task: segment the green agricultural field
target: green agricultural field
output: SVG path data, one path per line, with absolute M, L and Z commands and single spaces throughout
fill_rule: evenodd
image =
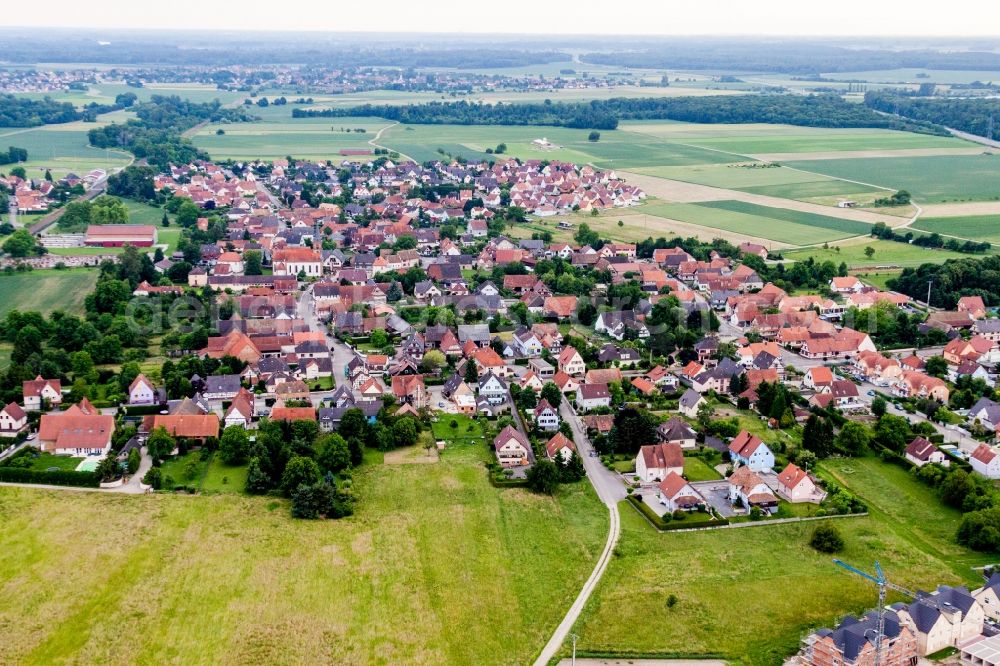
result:
M 3 487 L 0 493 L 0 633 L 5 659 L 22 664 L 94 661 L 219 663 L 522 664 L 530 662 L 561 619 L 593 567 L 606 539 L 607 515 L 586 482 L 562 488 L 554 499 L 519 489 L 496 489 L 490 485 L 483 465 L 489 451 L 484 447 L 445 450 L 440 463 L 429 465 L 364 466 L 353 474 L 358 502 L 355 516 L 336 522 L 292 520 L 286 501 L 232 494 L 127 496 Z M 108 640 L 124 632 L 128 641 Z
M 631 168 L 660 165 L 679 166 L 732 161 L 732 156 L 695 147 L 670 142 L 632 132 L 617 130 L 600 132 L 600 141 L 588 142 L 589 131 L 557 127 L 448 125 L 399 125 L 387 130 L 383 135 L 381 143 L 419 161 L 441 158 L 438 147 L 455 156 L 484 159 L 489 157 L 484 151 L 504 142 L 507 146 L 507 154 L 524 159 L 554 159 L 572 161 L 581 164 L 592 163 L 603 168 Z M 555 147 L 543 149 L 531 142 L 544 138 L 548 139 Z
M 904 243 L 867 238 L 825 248 L 815 247 L 798 250 L 785 251 L 781 254 L 786 258 L 799 261 L 811 256 L 818 261 L 832 261 L 838 265 L 843 261 L 851 268 L 881 266 L 917 266 L 924 263 L 941 263 L 949 259 L 976 256 L 940 249 L 930 249 Z M 864 249 L 869 246 L 875 249 L 875 254 L 870 258 L 865 255 Z
M 642 208 L 643 212 L 662 217 L 796 245 L 806 245 L 868 233 L 872 227 L 866 223 L 797 211 L 774 208 L 738 201 L 714 201 L 694 204 L 651 204 Z
M 932 148 L 968 148 L 971 144 L 958 139 L 905 132 L 876 129 L 864 129 L 814 128 L 763 123 L 740 124 L 665 123 L 661 121 L 625 122 L 620 125 L 621 129 L 652 135 L 658 137 L 743 155 L 779 153 L 804 153 L 846 151 L 923 149 Z
M 835 567 L 829 555 L 817 553 L 807 545 L 816 523 L 769 525 L 703 532 L 655 533 L 631 505 L 622 502 L 622 537 L 605 575 L 573 631 L 579 635 L 578 650 L 584 652 L 669 657 L 715 657 L 750 666 L 779 664 L 798 649 L 798 640 L 812 628 L 830 625 L 849 612 L 859 613 L 876 605 L 875 587 Z M 878 558 L 890 579 L 902 585 L 927 589 L 938 584 L 975 583 L 974 571 L 958 577 L 947 563 L 926 552 L 892 530 L 881 517 L 853 517 L 834 522 L 846 541 L 846 549 L 837 556 L 868 570 Z M 669 630 L 639 631 L 653 616 L 669 623 Z M 665 603 L 671 593 L 678 598 L 672 609 Z M 808 590 L 801 594 L 789 594 L 789 590 Z
M 974 215 L 976 216 L 918 218 L 913 227 L 920 230 L 971 239 L 977 241 L 987 241 L 993 243 L 1000 243 L 1000 215 Z
M 973 201 L 996 200 L 1000 198 L 1000 155 L 989 155 L 865 158 L 800 161 L 788 162 L 789 166 L 841 178 L 856 180 L 888 188 L 908 190 L 918 202 Z
M 45 170 L 49 169 L 56 179 L 72 172 L 82 176 L 94 168 L 109 170 L 127 165 L 132 158 L 123 153 L 95 148 L 89 145 L 86 129 L 63 129 L 59 124 L 38 128 L 0 128 L 0 146 L 14 145 L 28 150 L 28 161 L 23 164 L 29 177 L 40 178 L 44 176 Z
M 84 299 L 93 290 L 97 277 L 97 271 L 90 269 L 73 269 L 64 271 L 50 270 L 41 270 L 10 275 L 0 274 L 0 316 L 4 316 L 11 310 L 30 311 L 34 310 L 47 314 L 57 310 L 78 314 L 83 312 Z
M 686 167 L 667 166 L 634 169 L 639 173 L 669 179 L 727 189 L 733 189 L 781 198 L 800 199 L 836 196 L 844 198 L 864 199 L 881 190 L 873 187 L 815 173 L 782 167 L 764 168 L 728 164 L 708 164 Z
M 254 123 L 210 124 L 199 130 L 192 139 L 195 144 L 217 159 L 283 158 L 289 155 L 301 158 L 340 160 L 340 149 L 372 149 L 368 141 L 374 139 L 379 129 L 391 125 L 390 121 L 367 118 L 317 118 L 295 119 L 291 117 L 291 105 L 260 109 L 262 120 Z M 364 133 L 343 130 L 365 129 Z M 224 131 L 222 135 L 216 133 L 220 130 Z

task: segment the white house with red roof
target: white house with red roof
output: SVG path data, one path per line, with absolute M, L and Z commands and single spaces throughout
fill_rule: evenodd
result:
M 533 416 L 535 424 L 540 430 L 547 431 L 555 431 L 559 429 L 560 423 L 558 412 L 548 401 L 543 398 L 538 403 L 533 412 Z
M 27 427 L 27 414 L 17 403 L 11 402 L 4 407 L 0 412 L 0 437 L 15 437 Z
M 705 500 L 700 493 L 696 490 L 681 476 L 675 472 L 671 472 L 659 483 L 657 495 L 659 502 L 665 506 L 671 512 L 679 510 L 692 511 L 705 504 Z
M 44 379 L 39 375 L 33 380 L 23 382 L 22 387 L 23 401 L 25 409 L 32 411 L 40 410 L 45 401 L 54 406 L 61 404 L 62 396 L 60 379 Z
M 683 474 L 684 461 L 681 446 L 676 443 L 658 443 L 641 447 L 637 455 L 635 464 L 636 474 L 643 483 L 652 483 L 664 479 L 671 473 L 679 475 Z
M 558 455 L 564 460 L 571 458 L 576 449 L 574 442 L 560 432 L 554 435 L 546 444 L 546 453 L 550 459 L 555 459 Z
M 580 354 L 572 346 L 566 346 L 560 353 L 558 359 L 558 366 L 559 370 L 571 376 L 578 375 L 583 375 L 586 371 L 586 366 Z
M 730 458 L 735 465 L 743 465 L 754 471 L 767 471 L 772 469 L 775 463 L 774 454 L 764 442 L 756 436 L 743 429 L 729 445 Z
M 786 467 L 777 477 L 778 485 L 777 492 L 791 502 L 820 502 L 826 494 L 817 488 L 816 484 L 806 471 L 793 464 L 789 463 Z
M 157 392 L 155 386 L 142 374 L 138 374 L 129 387 L 129 405 L 152 405 L 157 403 Z
M 990 479 L 995 479 L 1000 478 L 1000 454 L 996 449 L 985 444 L 981 443 L 970 456 L 969 461 L 974 471 Z

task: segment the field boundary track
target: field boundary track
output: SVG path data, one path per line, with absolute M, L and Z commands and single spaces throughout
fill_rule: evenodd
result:
M 696 203 L 708 201 L 731 200 L 741 201 L 771 208 L 786 209 L 873 224 L 883 222 L 891 226 L 898 226 L 899 218 L 895 216 L 855 209 L 843 209 L 795 200 L 697 184 L 626 171 L 617 172 L 630 183 L 638 185 L 649 195 L 657 197 L 666 201 L 682 203 Z

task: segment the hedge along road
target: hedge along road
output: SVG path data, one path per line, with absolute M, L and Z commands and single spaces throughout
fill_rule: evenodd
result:
M 589 441 L 579 418 L 564 398 L 560 408 L 561 418 L 570 424 L 579 454 L 582 458 L 588 479 L 602 501 L 608 508 L 610 516 L 608 539 L 594 569 L 562 621 L 535 661 L 533 666 L 546 666 L 555 656 L 562 646 L 596 586 L 600 582 L 620 536 L 620 519 L 618 503 L 626 497 L 625 489 L 615 475 L 604 467 L 599 458 L 590 456 L 593 448 Z

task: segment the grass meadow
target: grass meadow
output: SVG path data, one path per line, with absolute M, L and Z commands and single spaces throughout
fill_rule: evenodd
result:
M 828 626 L 847 613 L 859 613 L 876 605 L 875 587 L 835 567 L 829 555 L 820 554 L 807 545 L 816 523 L 773 525 L 704 532 L 655 533 L 628 503 L 622 503 L 622 537 L 607 573 L 574 630 L 580 635 L 579 650 L 588 653 L 674 657 L 720 657 L 739 664 L 778 664 L 796 649 L 800 637 L 816 626 Z M 977 584 L 979 574 L 971 568 L 993 560 L 957 545 L 953 539 L 960 515 L 940 503 L 933 491 L 914 480 L 906 471 L 873 458 L 825 460 L 820 466 L 821 474 L 832 477 L 869 502 L 870 516 L 839 519 L 835 524 L 847 546 L 837 557 L 867 570 L 877 558 L 892 581 L 909 588 L 929 589 L 939 584 Z M 634 631 L 652 616 L 668 623 L 670 631 Z M 671 609 L 665 601 L 672 593 L 678 599 Z
M 941 263 L 949 259 L 975 256 L 942 249 L 933 249 L 897 242 L 864 238 L 847 242 L 827 248 L 815 247 L 798 250 L 783 251 L 783 255 L 786 259 L 803 260 L 811 256 L 818 261 L 833 261 L 838 265 L 843 261 L 851 268 L 881 266 L 917 266 L 924 263 Z M 865 255 L 864 249 L 869 246 L 875 249 L 875 254 L 870 258 Z
M 920 230 L 971 239 L 978 241 L 987 241 L 993 243 L 1000 243 L 1000 215 L 975 215 L 974 216 L 918 218 L 913 227 Z
M 4 316 L 11 310 L 29 311 L 34 310 L 47 314 L 59 310 L 76 314 L 82 314 L 85 297 L 93 290 L 97 277 L 97 271 L 90 269 L 71 269 L 62 271 L 50 270 L 42 270 L 8 275 L 0 273 L 0 316 Z
M 0 487 L 0 635 L 6 659 L 25 664 L 104 661 L 213 663 L 522 664 L 532 660 L 580 589 L 604 543 L 608 519 L 587 483 L 564 487 L 554 499 L 519 490 L 492 488 L 483 465 L 488 449 L 483 445 L 449 448 L 436 465 L 366 466 L 355 472 L 356 515 L 336 522 L 292 520 L 285 500 L 231 494 L 127 496 Z

